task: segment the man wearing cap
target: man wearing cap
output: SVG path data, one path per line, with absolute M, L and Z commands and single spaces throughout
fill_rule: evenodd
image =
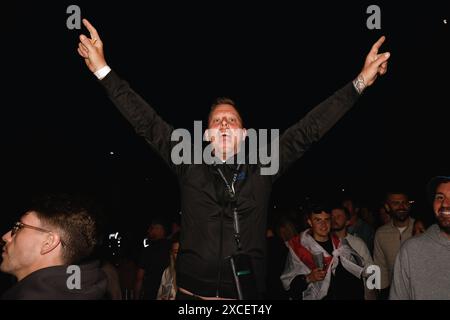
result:
M 433 210 L 438 223 L 429 227 L 426 232 L 419 236 L 411 239 L 404 243 L 400 250 L 395 262 L 394 272 L 390 295 L 390 300 L 410 300 L 408 299 L 420 300 L 431 299 L 450 300 L 450 278 L 448 273 L 450 269 L 450 176 L 439 176 L 432 179 L 428 185 L 428 193 L 433 205 Z

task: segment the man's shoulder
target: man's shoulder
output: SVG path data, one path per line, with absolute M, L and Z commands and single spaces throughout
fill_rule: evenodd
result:
M 360 246 L 364 245 L 364 246 L 366 245 L 364 241 L 364 240 L 359 237 L 355 235 L 347 234 L 347 237 L 346 237 L 349 242 Z
M 395 232 L 396 231 L 394 227 L 393 227 L 391 223 L 387 223 L 381 226 L 376 230 L 375 235 L 377 237 L 381 236 L 385 234 L 390 234 Z
M 413 236 L 404 242 L 400 249 L 402 252 L 406 252 L 409 254 L 418 253 L 422 255 L 426 254 L 426 247 L 433 242 L 427 235 L 423 234 L 419 235 Z

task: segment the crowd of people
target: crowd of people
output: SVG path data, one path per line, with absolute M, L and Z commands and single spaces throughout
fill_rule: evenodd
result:
M 398 190 L 387 192 L 383 203 L 378 210 L 372 212 L 370 219 L 364 218 L 362 212 L 366 211 L 355 198 L 343 198 L 331 201 L 311 202 L 300 210 L 279 210 L 273 213 L 273 222 L 268 224 L 266 238 L 267 251 L 265 289 L 260 298 L 274 300 L 322 300 L 450 299 L 450 280 L 442 270 L 447 270 L 450 264 L 450 176 L 440 176 L 432 179 L 428 185 L 429 211 L 411 214 L 412 204 L 407 193 Z M 180 299 L 177 283 L 177 254 L 184 249 L 180 239 L 180 225 L 163 218 L 152 218 L 148 228 L 146 245 L 138 248 L 141 252 L 134 257 L 123 253 L 116 256 L 101 254 L 107 251 L 107 242 L 101 243 L 97 217 L 76 198 L 65 195 L 51 195 L 41 198 L 29 208 L 2 238 L 3 243 L 1 271 L 12 276 L 2 293 L 2 299 L 110 299 L 169 300 Z M 368 281 L 374 266 L 379 267 L 378 280 Z M 79 267 L 79 280 L 68 268 L 74 265 Z
M 274 140 L 270 163 L 257 157 L 262 149 L 246 155 L 247 130 L 236 103 L 230 98 L 219 98 L 212 104 L 208 117 L 207 129 L 202 133 L 207 145 L 204 151 L 183 141 L 183 157 L 173 157 L 179 147 L 174 137 L 185 130 L 178 131 L 159 116 L 155 109 L 140 96 L 106 62 L 102 38 L 97 31 L 87 20 L 82 21 L 90 36 L 80 35 L 78 53 L 118 110 L 136 131 L 163 160 L 177 177 L 181 196 L 181 220 L 179 236 L 171 233 L 162 221 L 151 221 L 148 232 L 149 240 L 133 267 L 132 261 L 119 264 L 95 260 L 97 225 L 88 208 L 68 199 L 51 198 L 29 209 L 2 238 L 4 242 L 0 270 L 14 276 L 17 282 L 2 295 L 6 299 L 124 299 L 120 270 L 128 270 L 126 298 L 141 299 L 213 300 L 246 299 L 300 299 L 309 300 L 332 299 L 450 299 L 450 278 L 442 271 L 449 268 L 450 177 L 437 177 L 431 181 L 429 191 L 437 223 L 427 228 L 426 221 L 416 222 L 410 215 L 411 206 L 407 193 L 397 190 L 388 191 L 380 215 L 381 226 L 374 230 L 366 210 L 353 199 L 309 203 L 300 215 L 302 223 L 298 226 L 287 218 L 271 229 L 267 228 L 270 197 L 274 182 L 281 176 L 335 125 L 355 105 L 362 94 L 387 72 L 389 52 L 379 53 L 385 40 L 384 36 L 374 43 L 366 57 L 361 71 L 344 86 L 315 107 Z M 206 155 L 207 161 L 184 161 L 191 150 L 193 155 Z M 268 167 L 276 163 L 275 170 L 267 174 Z M 413 231 L 423 234 L 413 238 Z

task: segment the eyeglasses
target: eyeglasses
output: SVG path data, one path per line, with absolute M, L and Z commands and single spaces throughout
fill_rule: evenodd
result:
M 28 228 L 42 232 L 48 233 L 52 232 L 51 231 L 37 227 L 25 224 L 21 222 L 16 222 L 12 228 L 11 231 L 11 237 L 13 237 L 20 229 L 24 228 Z
M 23 228 L 27 228 L 35 230 L 41 232 L 47 233 L 51 233 L 53 231 L 51 231 L 41 228 L 25 224 L 21 222 L 16 222 L 12 228 L 11 229 L 11 237 L 13 237 L 19 230 Z M 62 239 L 60 239 L 61 245 L 63 246 L 65 245 Z

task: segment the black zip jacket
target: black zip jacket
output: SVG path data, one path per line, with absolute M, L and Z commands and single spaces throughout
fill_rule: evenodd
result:
M 99 261 L 93 261 L 88 263 L 79 265 L 80 269 L 80 288 L 69 289 L 67 283 L 73 283 L 69 278 L 73 275 L 67 272 L 68 266 L 54 266 L 40 269 L 30 274 L 14 285 L 2 295 L 2 300 L 101 300 L 107 298 L 107 277 L 101 269 Z
M 134 128 L 163 159 L 178 177 L 181 195 L 181 210 L 182 208 L 180 251 L 177 260 L 177 280 L 178 286 L 198 295 L 209 296 L 217 296 L 235 298 L 236 294 L 228 257 L 236 252 L 232 214 L 232 207 L 228 200 L 225 184 L 216 168 L 220 167 L 230 183 L 236 165 L 226 164 L 222 165 L 190 164 L 174 165 L 171 160 L 171 149 L 177 142 L 171 142 L 172 127 L 159 117 L 153 108 L 131 89 L 127 82 L 121 80 L 115 72 L 111 71 L 101 82 L 113 103 Z M 353 106 L 359 95 L 350 82 L 312 110 L 306 116 L 284 132 L 279 141 L 279 172 L 272 176 L 260 174 L 260 164 L 245 164 L 240 167 L 238 180 L 235 185 L 237 195 L 237 206 L 239 215 L 242 251 L 251 256 L 258 292 L 264 292 L 265 270 L 265 235 L 268 206 L 273 182 L 293 163 L 300 158 L 311 145 L 318 140 Z

